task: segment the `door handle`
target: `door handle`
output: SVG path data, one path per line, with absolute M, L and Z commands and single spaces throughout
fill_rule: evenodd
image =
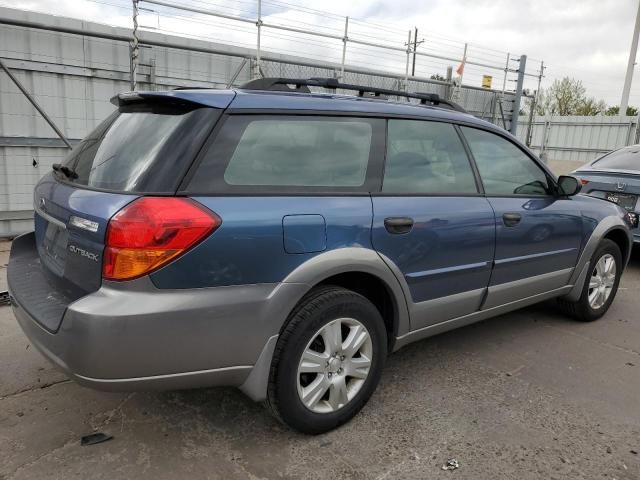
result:
M 510 227 L 511 227 L 515 226 L 521 222 L 522 216 L 518 213 L 507 213 L 503 214 L 503 222 L 505 226 Z
M 387 231 L 392 234 L 404 234 L 409 233 L 412 229 L 414 222 L 413 218 L 407 217 L 389 217 L 384 219 L 384 224 Z

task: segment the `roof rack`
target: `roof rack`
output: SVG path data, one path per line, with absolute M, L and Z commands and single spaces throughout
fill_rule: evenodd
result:
M 383 95 L 396 96 L 408 98 L 418 99 L 422 105 L 433 105 L 451 109 L 459 112 L 468 113 L 459 105 L 451 101 L 443 99 L 437 94 L 427 93 L 411 93 L 402 91 L 357 85 L 340 83 L 337 78 L 319 78 L 315 77 L 307 79 L 299 79 L 268 77 L 250 81 L 242 85 L 240 89 L 251 90 L 278 91 L 286 91 L 306 93 L 310 93 L 309 86 L 331 89 L 338 89 L 349 90 L 358 92 L 358 96 L 363 97 L 368 94 L 374 97 L 379 97 Z

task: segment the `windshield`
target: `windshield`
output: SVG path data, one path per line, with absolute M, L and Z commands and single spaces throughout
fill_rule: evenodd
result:
M 73 183 L 94 188 L 123 192 L 174 192 L 217 116 L 214 109 L 204 108 L 187 110 L 155 105 L 130 107 L 114 112 L 80 143 L 74 148 L 65 161 L 65 166 L 75 171 L 77 178 L 73 179 Z
M 594 162 L 591 166 L 596 169 L 636 170 L 640 172 L 640 147 L 635 147 L 633 148 L 625 148 L 611 153 Z

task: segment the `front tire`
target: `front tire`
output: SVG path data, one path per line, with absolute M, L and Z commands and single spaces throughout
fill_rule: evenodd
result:
M 387 343 L 386 330 L 380 313 L 370 301 L 358 293 L 340 287 L 326 286 L 314 290 L 304 298 L 292 313 L 288 324 L 278 339 L 271 368 L 267 403 L 275 417 L 298 431 L 309 434 L 323 433 L 345 423 L 358 413 L 371 396 L 379 381 L 387 353 Z
M 589 272 L 583 286 L 581 296 L 577 302 L 569 302 L 565 300 L 560 300 L 560 304 L 568 314 L 581 321 L 588 322 L 601 318 L 608 310 L 616 295 L 623 270 L 622 254 L 618 244 L 608 239 L 604 239 L 594 253 L 590 261 Z

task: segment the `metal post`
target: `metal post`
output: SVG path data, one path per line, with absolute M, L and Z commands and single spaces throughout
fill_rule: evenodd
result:
M 636 17 L 632 41 L 625 78 L 625 79 L 619 113 L 621 115 L 626 115 L 626 112 L 628 105 L 630 91 L 636 59 L 638 44 L 638 39 L 640 31 L 640 0 L 638 3 L 638 11 Z
M 256 23 L 257 29 L 257 39 L 256 62 L 256 68 L 254 72 L 254 78 L 259 78 L 261 75 L 261 28 L 263 24 L 261 16 L 261 4 L 262 4 L 261 0 L 257 0 L 258 2 L 258 18 Z
M 44 119 L 66 145 L 71 150 L 72 146 L 66 137 L 42 108 L 4 63 L 0 58 L 0 66 L 27 99 L 42 116 Z
M 409 30 L 408 35 L 407 47 L 406 54 L 406 59 L 405 80 L 405 91 L 408 92 L 409 90 L 408 80 L 409 74 L 409 68 L 411 49 L 411 30 Z
M 498 99 L 498 94 L 497 92 L 493 92 L 492 102 L 491 107 L 491 123 L 495 124 L 496 122 L 496 110 Z
M 460 87 L 462 84 L 462 82 L 464 74 L 464 69 L 466 65 L 467 59 L 467 55 L 468 45 L 469 44 L 465 43 L 464 47 L 462 63 L 462 73 L 460 76 Z
M 504 95 L 506 88 L 507 78 L 509 70 L 510 54 L 511 53 L 507 53 L 506 63 L 505 65 L 503 83 L 502 91 L 502 95 Z
M 247 58 L 243 58 L 242 62 L 241 62 L 228 82 L 226 86 L 227 89 L 231 88 L 239 75 L 246 64 L 248 59 Z
M 515 96 L 513 102 L 512 117 L 511 119 L 510 132 L 515 136 L 517 132 L 518 121 L 522 95 L 523 91 L 523 86 L 524 78 L 526 67 L 526 62 L 527 56 L 522 54 L 519 61 L 518 76 L 517 80 Z
M 462 61 L 460 67 L 456 70 L 457 74 L 459 69 L 460 70 L 459 74 L 459 78 L 457 83 L 453 91 L 451 99 L 455 102 L 460 102 L 460 93 L 464 74 L 464 70 L 466 65 L 467 57 L 468 44 L 465 42 Z
M 139 0 L 132 0 L 133 10 L 133 29 L 131 49 L 131 90 L 135 91 L 137 87 L 137 73 L 139 61 L 139 49 L 138 26 L 138 19 L 139 11 L 138 6 Z
M 340 79 L 342 81 L 344 81 L 344 74 L 346 55 L 347 46 L 348 38 L 348 32 L 349 18 L 347 15 L 345 18 L 345 25 L 343 41 L 342 58 L 341 64 Z
M 540 152 L 539 156 L 541 160 L 545 163 L 547 163 L 546 153 L 546 149 L 549 135 L 551 129 L 552 119 L 554 117 L 545 117 L 543 125 L 543 132 L 542 139 L 540 147 Z
M 453 77 L 453 68 L 452 66 L 448 66 L 446 72 L 446 80 L 447 84 L 446 91 L 446 99 L 450 99 L 451 97 L 451 93 Z
M 542 79 L 544 75 L 544 61 L 541 61 L 540 72 L 538 79 L 537 89 L 531 103 L 529 115 L 529 122 L 526 139 L 526 145 L 529 146 L 531 145 L 532 136 L 533 132 L 533 128 L 532 124 L 535 113 L 535 109 L 537 105 L 537 100 L 540 92 L 541 84 Z

